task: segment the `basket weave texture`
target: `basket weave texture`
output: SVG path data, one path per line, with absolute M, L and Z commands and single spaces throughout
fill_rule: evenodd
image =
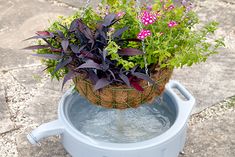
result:
M 168 83 L 172 74 L 173 70 L 167 69 L 161 69 L 154 72 L 151 77 L 157 83 L 154 85 L 149 85 L 145 80 L 140 83 L 144 90 L 143 92 L 137 91 L 136 89 L 129 87 L 125 85 L 110 85 L 101 90 L 95 91 L 94 92 L 93 86 L 94 86 L 91 82 L 80 77 L 75 78 L 74 81 L 76 88 L 80 94 L 82 96 L 89 100 L 92 104 L 108 108 L 120 109 L 135 108 L 139 107 L 142 104 L 147 103 L 153 101 L 155 97 L 160 96 L 163 92 L 165 88 L 166 83 Z

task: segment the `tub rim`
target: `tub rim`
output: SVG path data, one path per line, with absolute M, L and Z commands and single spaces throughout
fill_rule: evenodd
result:
M 65 102 L 67 96 L 71 94 L 72 91 L 73 93 L 73 88 L 72 88 L 65 93 L 59 103 L 58 112 L 59 119 L 62 123 L 64 126 L 65 132 L 69 134 L 74 138 L 79 141 L 90 146 L 101 149 L 110 150 L 120 150 L 124 151 L 131 150 L 142 149 L 159 146 L 172 140 L 184 129 L 189 117 L 193 107 L 195 103 L 195 100 L 189 92 L 184 88 L 176 81 L 171 81 L 166 85 L 166 89 L 163 94 L 167 94 L 171 99 L 175 106 L 176 110 L 176 118 L 174 124 L 165 132 L 160 135 L 148 140 L 132 143 L 116 143 L 99 141 L 91 138 L 83 134 L 72 125 L 66 115 L 64 107 L 64 100 Z M 178 90 L 181 92 L 186 90 L 188 99 L 189 100 L 185 101 L 181 100 L 173 91 L 172 88 L 176 87 L 177 85 L 182 91 Z

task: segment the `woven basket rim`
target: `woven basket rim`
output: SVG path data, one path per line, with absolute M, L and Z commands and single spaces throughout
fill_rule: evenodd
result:
M 130 87 L 124 84 L 119 84 L 121 85 L 109 85 L 103 88 L 103 89 L 108 90 L 108 89 L 115 90 L 119 90 L 128 91 L 137 90 L 135 89 L 136 88 Z M 166 75 L 162 75 L 163 77 L 162 77 L 157 80 L 152 79 L 155 81 L 155 84 L 148 85 L 150 84 L 147 81 L 143 80 L 139 83 L 141 84 L 143 89 L 145 89 L 149 87 L 150 86 L 157 86 L 157 84 L 165 79 L 166 78 L 163 76 L 168 76 Z M 86 79 L 81 76 L 77 76 L 74 80 L 74 82 L 78 82 L 76 81 L 78 80 L 87 84 L 91 86 L 94 86 L 89 79 Z M 173 69 L 167 68 L 165 69 L 161 69 L 160 71 L 167 70 L 168 71 L 171 73 L 173 72 Z M 155 73 L 153 73 L 152 75 L 153 77 Z M 160 72 L 159 71 L 157 72 L 156 73 Z
M 131 87 L 128 86 L 123 84 L 124 85 L 109 85 L 104 88 L 105 89 L 118 90 L 129 91 L 136 90 L 135 88 Z M 81 81 L 91 86 L 95 86 L 91 83 L 91 81 L 87 79 L 82 79 L 82 78 L 78 76 L 79 77 L 74 78 L 77 80 L 75 81 L 76 83 L 78 78 L 79 80 L 80 81 Z M 149 85 L 152 86 L 156 86 L 157 84 L 158 83 L 164 80 L 165 78 L 166 77 L 162 77 L 154 82 L 156 83 L 154 84 Z M 144 80 L 145 81 L 141 81 L 142 85 L 144 84 L 145 85 L 141 88 L 145 89 L 149 87 L 148 82 Z M 166 76 L 167 78 L 167 75 L 163 75 L 161 76 Z M 172 71 L 174 70 L 169 70 Z
M 112 84 L 105 87 L 100 90 L 96 91 L 94 91 L 94 87 L 95 85 L 88 79 L 84 77 L 80 76 L 78 76 L 73 80 L 76 86 L 76 88 L 81 94 L 83 96 L 88 99 L 88 101 L 92 103 L 93 104 L 107 108 L 122 109 L 131 108 L 135 108 L 139 106 L 144 103 L 152 101 L 155 96 L 159 96 L 163 92 L 165 85 L 169 80 L 172 74 L 173 70 L 169 69 L 162 69 L 153 73 L 152 73 L 151 77 L 155 82 L 155 84 L 150 84 L 146 81 L 144 80 L 140 81 L 140 84 L 144 90 L 143 92 L 138 91 L 134 88 L 128 86 L 124 84 Z M 116 96 L 118 93 L 119 96 Z M 121 95 L 123 96 L 119 97 Z

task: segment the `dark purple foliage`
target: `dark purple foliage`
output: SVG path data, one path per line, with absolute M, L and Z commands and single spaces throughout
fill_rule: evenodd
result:
M 128 31 L 128 27 L 124 27 L 124 28 L 117 30 L 112 36 L 114 39 L 120 37 L 127 29 Z
M 134 72 L 133 74 L 132 72 L 132 75 L 137 77 L 138 78 L 145 80 L 152 84 L 155 84 L 155 82 L 147 75 L 143 73 L 138 72 Z
M 97 60 L 94 54 L 88 51 L 82 50 L 79 52 L 82 54 L 79 56 L 85 60 L 88 59 L 95 60 L 93 61 Z
M 66 39 L 62 41 L 61 45 L 64 51 L 64 52 L 68 52 L 67 51 L 69 45 L 69 41 Z
M 42 57 L 46 59 L 57 60 L 61 59 L 63 58 L 59 55 L 53 54 L 33 54 L 33 56 Z
M 103 88 L 111 84 L 111 82 L 106 78 L 102 78 L 100 79 L 96 82 L 94 90 L 98 90 Z
M 100 53 L 102 54 L 103 58 L 104 62 L 105 61 L 108 54 L 108 51 L 106 50 L 101 51 L 100 49 Z
M 87 74 L 88 75 L 88 79 L 92 82 L 93 85 L 94 83 L 94 86 L 99 79 L 96 73 L 94 72 L 96 71 L 89 70 Z
M 48 48 L 51 46 L 48 45 L 33 45 L 35 46 L 30 46 L 23 49 L 27 50 L 35 50 Z
M 57 37 L 59 37 L 63 39 L 64 37 L 64 35 L 62 31 L 58 30 L 57 31 Z
M 88 60 L 87 62 L 79 66 L 77 69 L 87 69 L 91 68 L 95 69 L 102 70 L 101 65 L 96 63 L 92 60 Z
M 102 25 L 105 27 L 109 27 L 112 23 L 113 25 L 114 20 L 118 17 L 117 16 L 116 14 L 108 14 L 104 19 L 104 21 Z
M 77 73 L 73 71 L 69 71 L 64 77 L 64 79 L 62 85 L 62 90 L 66 82 L 70 80 L 75 78 L 75 77 L 79 76 L 79 73 Z
M 55 69 L 52 74 L 56 73 L 56 72 L 62 68 L 63 68 L 67 65 L 72 62 L 72 57 L 70 57 L 62 59 L 62 61 L 58 63 Z
M 70 47 L 72 51 L 73 52 L 77 54 L 81 53 L 81 51 L 87 46 L 85 45 L 84 45 L 80 47 L 77 45 L 71 44 Z
M 121 73 L 120 72 L 119 76 L 125 83 L 127 85 L 130 87 L 131 86 L 130 83 L 129 78 L 125 75 Z
M 117 65 L 117 61 L 112 60 L 105 49 L 108 45 L 109 37 L 108 39 L 108 34 L 110 27 L 120 20 L 116 14 L 110 14 L 105 17 L 103 21 L 97 22 L 97 26 L 95 30 L 90 29 L 81 19 L 75 19 L 71 24 L 69 28 L 66 26 L 61 26 L 67 33 L 62 33 L 65 31 L 58 30 L 54 32 L 42 31 L 36 32 L 37 36 L 32 37 L 27 39 L 41 39 L 45 41 L 46 45 L 41 45 L 31 46 L 24 49 L 34 50 L 45 49 L 52 54 L 36 54 L 36 56 L 43 57 L 50 60 L 56 60 L 57 65 L 52 73 L 53 76 L 58 70 L 66 68 L 68 72 L 64 77 L 63 86 L 67 81 L 76 77 L 80 75 L 81 73 L 86 75 L 86 79 L 89 79 L 94 85 L 94 90 L 98 90 L 103 88 L 111 84 L 126 84 L 126 85 L 134 88 L 139 91 L 143 91 L 143 89 L 140 85 L 140 80 L 145 80 L 151 83 L 154 83 L 150 78 L 145 72 L 144 70 L 137 66 L 130 70 L 124 70 L 122 66 Z M 121 57 L 128 58 L 129 56 L 142 55 L 144 54 L 141 50 L 132 48 L 126 48 L 122 45 L 128 44 L 128 42 L 138 42 L 141 44 L 141 40 L 137 39 L 122 39 L 122 34 L 129 29 L 127 26 L 116 31 L 112 36 L 112 40 L 116 42 L 122 49 L 118 52 Z M 55 42 L 57 46 L 53 46 Z

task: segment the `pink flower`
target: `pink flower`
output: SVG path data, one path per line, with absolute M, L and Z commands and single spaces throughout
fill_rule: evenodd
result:
M 151 31 L 149 30 L 144 30 L 144 29 L 138 34 L 137 38 L 141 40 L 145 39 L 146 37 L 151 36 Z
M 157 17 L 149 12 L 148 11 L 144 11 L 142 14 L 141 18 L 141 22 L 146 26 L 154 23 L 157 19 Z
M 168 10 L 172 10 L 176 7 L 174 5 L 170 5 L 168 8 Z
M 171 21 L 168 23 L 168 27 L 172 28 L 173 27 L 177 26 L 178 25 L 177 22 L 173 21 Z
M 117 17 L 119 17 L 119 18 L 125 15 L 125 12 L 119 12 L 118 14 L 117 12 Z
M 150 5 L 151 6 L 147 6 L 147 9 L 150 11 L 152 11 L 152 6 Z

